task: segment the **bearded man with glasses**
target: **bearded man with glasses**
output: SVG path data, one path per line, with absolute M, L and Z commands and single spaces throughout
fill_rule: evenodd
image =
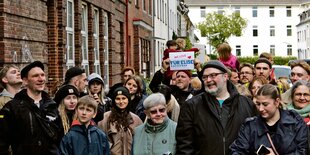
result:
M 237 136 L 239 129 L 245 118 L 250 117 L 255 115 L 255 107 L 253 102 L 248 98 L 239 94 L 237 90 L 228 77 L 228 71 L 224 64 L 217 60 L 211 60 L 204 66 L 202 79 L 204 84 L 205 91 L 185 102 L 181 110 L 176 130 L 177 150 L 176 154 L 205 154 L 220 155 L 229 154 L 229 147 Z

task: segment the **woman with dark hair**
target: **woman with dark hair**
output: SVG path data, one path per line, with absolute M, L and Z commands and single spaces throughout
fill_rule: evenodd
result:
M 130 111 L 139 116 L 139 118 L 143 121 L 145 120 L 146 116 L 144 112 L 143 102 L 147 96 L 143 94 L 143 83 L 142 79 L 138 76 L 131 76 L 133 77 L 129 77 L 124 84 L 124 88 L 125 87 L 129 90 L 130 96 L 130 103 L 131 103 L 129 107 L 130 109 Z
M 107 134 L 110 145 L 111 155 L 127 155 L 131 154 L 132 145 L 132 141 L 135 127 L 136 127 L 142 123 L 141 119 L 136 115 L 130 111 L 130 95 L 128 89 L 124 87 L 119 87 L 114 90 L 112 97 L 112 104 L 111 111 L 104 113 L 104 119 L 98 123 L 98 127 L 104 131 Z
M 307 127 L 302 118 L 296 111 L 290 110 L 282 110 L 280 95 L 276 87 L 270 84 L 266 84 L 259 89 L 254 97 L 254 102 L 259 113 L 259 115 L 255 117 L 247 118 L 245 122 L 240 129 L 237 139 L 234 141 L 230 147 L 233 155 L 243 155 L 260 154 L 259 151 L 262 146 L 266 147 L 264 154 L 270 154 L 281 155 L 285 154 L 304 155 L 308 155 L 308 131 Z

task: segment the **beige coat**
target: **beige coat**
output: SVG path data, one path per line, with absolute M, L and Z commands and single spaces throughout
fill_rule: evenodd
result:
M 129 130 L 127 130 L 125 131 L 122 127 L 121 131 L 117 131 L 117 130 L 114 123 L 109 124 L 109 128 L 107 123 L 108 121 L 108 119 L 111 113 L 111 111 L 107 111 L 109 112 L 104 113 L 104 119 L 98 123 L 98 127 L 105 132 L 108 137 L 109 142 L 110 146 L 111 155 L 130 155 L 131 153 L 133 138 L 134 133 Z M 130 126 L 133 130 L 142 123 L 141 119 L 136 115 L 135 114 L 130 112 L 131 117 L 132 115 L 133 120 L 133 124 L 130 125 Z

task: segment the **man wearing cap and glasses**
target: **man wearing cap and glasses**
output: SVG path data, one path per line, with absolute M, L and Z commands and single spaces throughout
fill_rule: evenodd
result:
M 57 153 L 59 143 L 63 135 L 61 129 L 61 124 L 56 103 L 54 102 L 44 90 L 45 88 L 46 78 L 44 70 L 44 65 L 39 61 L 35 61 L 25 67 L 21 71 L 21 78 L 22 78 L 26 88 L 17 93 L 12 100 L 7 103 L 0 112 L 0 154 L 7 154 L 8 146 L 11 145 L 13 154 L 25 154 L 38 155 L 47 154 L 51 155 Z
M 180 113 L 176 131 L 176 137 L 177 143 L 176 150 L 177 150 L 176 154 L 229 154 L 229 147 L 238 134 L 239 129 L 245 118 L 250 117 L 255 115 L 255 110 L 254 103 L 248 98 L 239 94 L 234 86 L 228 78 L 227 68 L 218 60 L 210 60 L 203 68 L 203 74 L 202 78 L 204 83 L 205 91 L 202 93 L 185 102 Z

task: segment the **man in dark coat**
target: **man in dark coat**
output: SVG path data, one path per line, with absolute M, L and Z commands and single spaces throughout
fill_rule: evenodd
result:
M 21 74 L 21 78 L 22 78 L 26 88 L 17 93 L 13 99 L 6 104 L 0 112 L 0 154 L 8 154 L 8 148 L 10 144 L 14 155 L 22 155 L 26 154 L 37 155 L 52 155 L 57 154 L 59 143 L 63 135 L 61 128 L 61 121 L 60 121 L 56 103 L 50 98 L 46 92 L 44 92 L 46 79 L 44 71 L 44 65 L 39 61 L 35 61 L 22 69 Z
M 245 118 L 250 117 L 255 115 L 255 110 L 254 103 L 248 98 L 239 94 L 233 84 L 229 81 L 228 77 L 227 68 L 220 62 L 216 60 L 211 60 L 204 66 L 202 79 L 204 83 L 205 91 L 185 102 L 181 110 L 177 126 L 176 133 L 177 147 L 176 145 L 177 154 L 201 154 L 224 155 L 228 154 L 230 144 L 234 141 L 237 136 L 239 129 Z

